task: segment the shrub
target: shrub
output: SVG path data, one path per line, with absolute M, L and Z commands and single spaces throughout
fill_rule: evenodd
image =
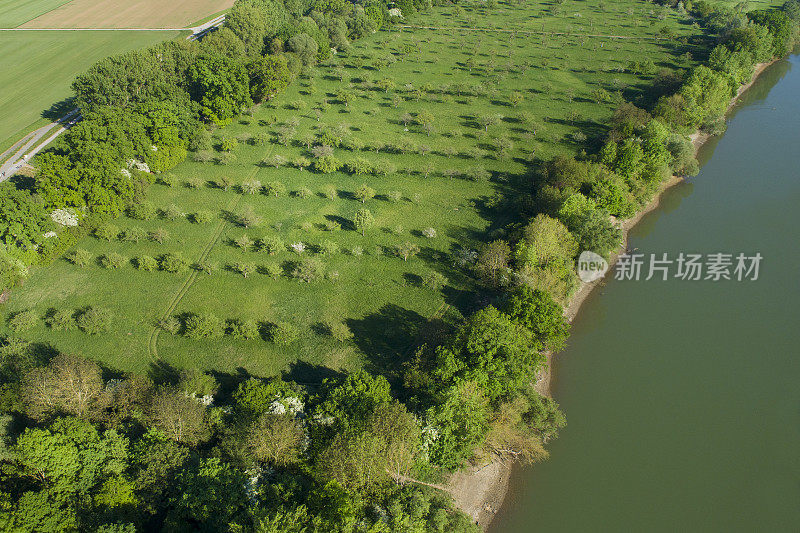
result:
M 115 269 L 120 267 L 128 260 L 123 256 L 115 252 L 111 252 L 100 257 L 100 265 L 107 269 Z
M 197 177 L 189 177 L 185 182 L 186 187 L 192 189 L 197 189 L 201 188 L 204 182 L 201 178 Z
M 387 198 L 391 201 L 396 203 L 400 201 L 402 198 L 402 193 L 399 191 L 394 190 L 396 191 L 392 191 L 387 194 Z
M 278 279 L 281 275 L 283 271 L 280 265 L 276 263 L 269 263 L 263 266 L 263 270 L 265 274 L 269 277 L 273 279 Z
M 233 137 L 222 137 L 220 144 L 220 149 L 224 152 L 230 152 L 237 148 L 238 144 L 238 140 Z
M 331 173 L 337 171 L 342 165 L 340 161 L 336 158 L 331 155 L 319 158 L 315 160 L 313 166 L 316 171 L 323 173 Z
M 162 212 L 163 217 L 168 220 L 173 221 L 184 216 L 182 211 L 174 204 L 171 204 L 165 208 Z
M 440 273 L 435 271 L 431 271 L 423 276 L 422 281 L 422 285 L 433 290 L 438 290 L 447 283 L 447 278 Z
M 233 319 L 228 322 L 228 332 L 235 338 L 248 340 L 257 338 L 259 335 L 259 329 L 257 323 L 251 320 L 247 320 Z
M 205 224 L 209 222 L 213 219 L 213 215 L 210 211 L 202 210 L 197 212 L 192 215 L 192 222 L 199 224 Z
M 108 223 L 104 223 L 97 227 L 94 232 L 95 236 L 102 239 L 109 241 L 115 239 L 119 236 L 120 232 L 119 228 L 115 225 Z
M 309 188 L 305 187 L 301 187 L 295 192 L 295 196 L 299 198 L 305 199 L 310 198 L 313 194 L 311 190 Z
M 296 264 L 291 275 L 296 278 L 307 283 L 314 281 L 322 277 L 324 273 L 324 264 L 318 258 L 310 257 L 304 258 Z
M 134 226 L 129 228 L 124 231 L 123 238 L 125 241 L 137 243 L 147 238 L 147 234 L 145 230 L 138 226 Z
M 69 261 L 76 265 L 76 266 L 83 267 L 89 264 L 92 258 L 92 254 L 84 249 L 75 249 L 69 256 Z
M 105 331 L 110 327 L 111 319 L 111 315 L 109 311 L 103 308 L 90 307 L 78 315 L 76 322 L 79 328 L 86 333 L 94 335 Z
M 77 325 L 75 321 L 73 310 L 62 309 L 60 310 L 56 310 L 47 318 L 47 323 L 51 329 L 59 331 L 69 331 L 74 329 Z
M 234 244 L 243 251 L 246 251 L 252 246 L 253 242 L 248 235 L 245 234 L 233 240 Z
M 274 255 L 284 250 L 285 249 L 285 245 L 283 241 L 279 236 L 275 235 L 271 235 L 262 238 L 259 244 L 261 250 L 269 255 Z
M 148 272 L 154 271 L 158 269 L 158 261 L 154 258 L 150 256 L 146 255 L 141 255 L 135 259 L 135 265 L 137 269 Z
M 161 256 L 159 260 L 159 265 L 161 270 L 172 273 L 179 273 L 185 271 L 188 267 L 188 263 L 178 251 L 174 253 L 168 253 Z
M 338 222 L 334 220 L 326 220 L 324 224 L 324 229 L 327 231 L 332 231 L 330 232 L 339 231 L 341 228 L 341 224 Z
M 227 176 L 222 176 L 215 181 L 215 185 L 219 188 L 227 192 L 234 184 L 233 180 Z
M 192 339 L 215 338 L 222 336 L 224 332 L 224 328 L 222 320 L 210 313 L 205 313 L 201 314 L 193 314 L 186 318 L 184 332 L 185 336 Z
M 163 228 L 158 228 L 149 234 L 149 239 L 154 242 L 161 244 L 168 240 L 170 235 L 168 231 Z
M 431 239 L 436 238 L 437 234 L 436 230 L 431 227 L 429 227 L 422 230 L 422 234 L 427 238 Z
M 134 204 L 128 208 L 127 212 L 129 217 L 139 220 L 150 220 L 154 218 L 156 213 L 156 209 L 152 203 L 145 201 L 145 202 Z
M 321 243 L 320 248 L 320 253 L 324 255 L 333 255 L 339 251 L 339 245 L 335 242 L 330 240 L 326 240 Z
M 175 317 L 171 316 L 158 322 L 158 326 L 165 331 L 171 334 L 176 334 L 180 331 L 181 325 L 180 321 Z
M 264 192 L 269 196 L 278 197 L 284 195 L 286 192 L 286 187 L 281 182 L 275 181 L 271 181 L 264 185 Z
M 35 326 L 40 317 L 32 310 L 24 310 L 26 311 L 21 311 L 14 314 L 8 319 L 8 325 L 11 330 L 15 332 L 20 332 L 28 330 L 34 326 Z
M 289 345 L 296 341 L 299 336 L 299 331 L 295 325 L 285 321 L 279 321 L 273 325 L 270 332 L 270 337 L 273 342 L 278 345 L 285 346 Z

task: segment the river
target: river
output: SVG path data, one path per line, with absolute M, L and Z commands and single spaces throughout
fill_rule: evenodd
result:
M 575 321 L 568 348 L 556 357 L 553 392 L 567 416 L 568 425 L 550 446 L 550 460 L 514 473 L 507 499 L 491 526 L 491 532 L 675 532 L 800 531 L 800 224 L 800 55 L 795 55 L 766 69 L 729 117 L 728 132 L 702 147 L 700 175 L 667 191 L 659 208 L 646 216 L 630 233 L 629 249 L 646 255 L 668 253 L 673 260 L 680 253 L 759 253 L 763 256 L 757 281 L 615 280 L 611 278 L 588 298 Z

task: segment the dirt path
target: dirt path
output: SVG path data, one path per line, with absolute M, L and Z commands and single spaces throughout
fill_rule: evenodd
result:
M 4 162 L 0 166 L 0 182 L 4 181 L 10 177 L 22 167 L 31 158 L 48 145 L 63 132 L 72 127 L 80 118 L 77 108 L 54 122 L 40 128 L 28 134 L 15 144 L 7 153 L 14 150 L 14 146 L 20 148 Z M 38 142 L 55 128 L 57 128 L 55 132 L 38 145 Z
M 159 322 L 168 319 L 182 299 L 191 287 L 199 274 L 198 270 L 192 269 L 184 282 L 170 301 L 168 307 L 159 318 Z M 211 238 L 202 251 L 196 262 L 201 263 L 205 261 L 222 234 L 226 226 L 229 222 L 223 218 L 217 225 L 213 233 Z M 153 327 L 148 338 L 148 352 L 152 360 L 158 360 L 157 343 L 161 328 L 157 322 Z M 239 195 L 227 204 L 226 210 L 230 211 L 234 210 L 241 200 L 242 196 Z

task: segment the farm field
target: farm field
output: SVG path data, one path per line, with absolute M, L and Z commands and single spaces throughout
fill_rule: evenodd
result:
M 233 5 L 233 0 L 173 0 L 169 2 L 162 2 L 155 0 L 122 1 L 118 0 L 99 2 L 95 0 L 71 0 L 57 8 L 47 12 L 32 20 L 28 20 L 22 27 L 29 28 L 183 28 L 206 15 L 219 12 L 229 8 Z
M 38 122 L 46 123 L 42 116 L 52 105 L 65 99 L 71 94 L 70 86 L 75 76 L 84 71 L 97 61 L 109 55 L 123 52 L 157 43 L 177 36 L 178 32 L 90 32 L 0 32 L 0 85 L 3 89 L 0 94 L 0 150 L 22 137 L 21 132 Z M 69 51 L 68 59 L 65 50 Z
M 301 380 L 316 380 L 330 370 L 366 367 L 389 376 L 406 359 L 428 318 L 471 310 L 475 303 L 475 282 L 465 266 L 481 243 L 503 235 L 494 230 L 512 221 L 531 184 L 530 160 L 576 153 L 605 134 L 604 124 L 623 98 L 637 102 L 658 70 L 692 67 L 707 47 L 690 20 L 674 11 L 632 0 L 605 2 L 601 7 L 568 0 L 557 6 L 499 4 L 490 11 L 474 3 L 442 8 L 409 20 L 408 25 L 465 28 L 459 31 L 416 28 L 381 32 L 353 44 L 348 52 L 308 73 L 278 97 L 235 124 L 215 132 L 214 153 L 200 153 L 150 188 L 148 199 L 163 213 L 146 221 L 123 216 L 115 222 L 120 235 L 146 235 L 162 228 L 170 235 L 165 241 L 86 238 L 76 246 L 91 253 L 93 260 L 82 268 L 64 259 L 34 271 L 24 287 L 15 291 L 5 310 L 10 314 L 31 308 L 43 316 L 50 310 L 79 310 L 91 306 L 108 309 L 114 318 L 110 331 L 94 337 L 78 331 L 54 331 L 41 323 L 20 336 L 50 343 L 60 351 L 79 352 L 120 370 L 143 370 L 157 361 L 233 373 L 244 370 L 263 375 L 289 372 Z M 193 313 L 213 313 L 217 318 L 247 320 L 262 324 L 260 337 L 248 340 L 231 338 L 193 339 L 158 328 L 160 319 L 184 320 Z M 362 159 L 383 169 L 382 174 L 321 173 L 301 167 L 315 159 L 308 149 L 322 138 L 334 139 L 333 157 L 357 167 Z M 136 257 L 179 252 L 186 262 L 218 267 L 210 274 L 192 269 L 176 274 L 136 270 Z M 285 322 L 297 328 L 299 339 L 285 346 L 268 341 L 270 325 Z M 299 261 L 319 260 L 318 279 L 306 283 L 294 277 Z M 375 221 L 362 235 L 351 224 L 357 211 L 368 208 Z M 354 339 L 334 341 L 324 325 L 346 324 Z M 115 253 L 126 259 L 118 268 L 104 268 L 95 261 Z M 364 184 L 374 189 L 375 197 L 362 202 L 353 195 Z M 219 151 L 222 139 L 239 139 L 229 156 Z M 263 248 L 276 236 L 284 245 L 272 256 Z M 419 250 L 405 261 L 396 253 L 398 246 Z M 248 195 L 255 179 L 271 188 Z M 202 211 L 212 215 L 207 222 L 197 224 L 195 214 Z M 234 184 L 226 190 L 216 185 L 224 175 Z M 246 228 L 239 222 L 244 214 L 258 223 Z M 297 242 L 306 246 L 302 254 L 289 250 Z M 275 198 L 276 181 L 286 189 Z M 431 283 L 436 272 L 446 283 Z M 236 270 L 246 264 L 247 277 Z
M 0 0 L 0 28 L 13 28 L 17 27 L 69 2 L 69 0 L 36 0 L 21 2 L 18 0 Z

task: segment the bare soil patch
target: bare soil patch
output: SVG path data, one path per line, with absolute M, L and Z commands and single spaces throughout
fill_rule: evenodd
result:
M 183 28 L 207 15 L 230 8 L 234 4 L 233 0 L 173 0 L 166 2 L 155 0 L 112 0 L 100 2 L 96 0 L 74 0 L 66 4 L 22 25 L 21 28 Z

